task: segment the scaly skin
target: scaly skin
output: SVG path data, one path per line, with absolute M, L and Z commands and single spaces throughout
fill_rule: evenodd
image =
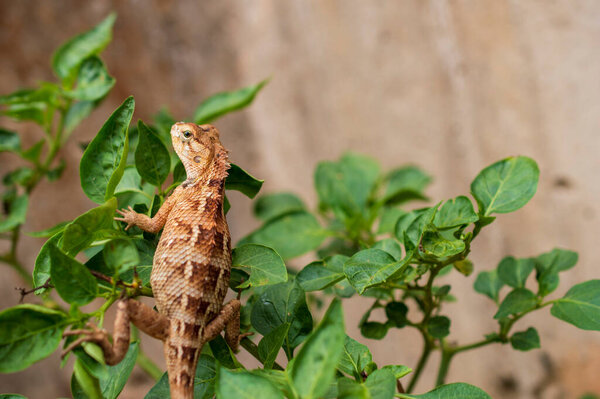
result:
M 151 282 L 158 313 L 140 302 L 130 299 L 119 300 L 112 346 L 108 340 L 106 331 L 97 329 L 68 331 L 65 335 L 84 335 L 68 347 L 67 351 L 85 341 L 96 342 L 103 348 L 107 364 L 117 364 L 125 356 L 129 343 L 129 321 L 133 323 L 144 332 L 163 341 L 171 394 L 172 399 L 192 399 L 194 378 L 197 361 L 204 343 L 212 339 L 225 329 L 225 337 L 232 349 L 237 350 L 239 343 L 239 317 L 240 301 L 234 300 L 223 306 L 223 301 L 227 291 L 231 266 L 231 244 L 229 230 L 223 210 L 224 184 L 229 164 L 227 152 L 220 142 L 218 130 L 213 126 L 179 122 L 172 126 L 171 133 L 173 145 L 187 172 L 187 178 L 164 203 L 154 218 L 128 210 L 116 211 L 122 216 L 114 219 L 128 223 L 126 230 L 135 225 L 148 232 L 157 232 L 164 228 L 154 256 Z

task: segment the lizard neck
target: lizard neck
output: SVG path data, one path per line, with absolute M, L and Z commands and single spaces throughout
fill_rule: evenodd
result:
M 228 170 L 230 167 L 228 156 L 228 152 L 222 146 L 218 146 L 215 150 L 214 156 L 213 156 L 211 161 L 203 168 L 198 168 L 194 165 L 190 163 L 183 163 L 186 169 L 187 179 L 183 184 L 186 186 L 195 186 L 200 187 L 207 186 L 209 182 L 224 181 L 228 174 Z

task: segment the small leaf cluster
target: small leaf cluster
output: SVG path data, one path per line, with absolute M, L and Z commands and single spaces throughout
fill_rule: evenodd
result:
M 444 312 L 445 303 L 459 300 L 442 277 L 453 272 L 469 277 L 476 267 L 468 258 L 475 238 L 501 214 L 516 211 L 525 205 L 536 192 L 539 175 L 537 163 L 526 156 L 509 157 L 484 168 L 471 182 L 470 197 L 463 195 L 416 209 L 414 203 L 431 203 L 425 192 L 433 178 L 416 166 L 402 166 L 386 172 L 373 158 L 347 152 L 338 160 L 318 163 L 313 177 L 319 205 L 313 211 L 294 193 L 273 193 L 259 196 L 254 203 L 254 214 L 262 223 L 233 248 L 230 287 L 243 297 L 241 331 L 256 333 L 252 339 L 244 338 L 240 345 L 263 365 L 252 371 L 243 366 L 221 336 L 205 344 L 196 369 L 194 392 L 196 398 L 396 398 L 490 398 L 483 390 L 465 383 L 444 384 L 454 355 L 493 343 L 507 343 L 522 351 L 540 347 L 539 333 L 532 327 L 515 333 L 510 330 L 524 315 L 550 305 L 553 316 L 585 330 L 600 330 L 600 279 L 574 285 L 563 298 L 547 299 L 557 289 L 561 273 L 576 265 L 577 253 L 559 248 L 533 258 L 505 257 L 496 269 L 479 271 L 473 288 L 497 303 L 498 330 L 473 343 L 459 345 L 447 341 L 453 325 Z M 186 179 L 185 170 L 170 145 L 170 128 L 175 120 L 166 107 L 156 114 L 151 122 L 132 124 L 135 100 L 130 96 L 115 110 L 83 152 L 79 169 L 82 190 L 97 206 L 70 220 L 31 235 L 48 238 L 36 258 L 32 281 L 41 304 L 22 304 L 0 312 L 0 373 L 20 372 L 58 349 L 66 328 L 83 328 L 91 321 L 104 328 L 105 314 L 121 296 L 153 296 L 149 277 L 159 236 L 113 220 L 116 209 L 128 207 L 152 217 L 177 186 Z M 113 14 L 92 29 L 69 40 L 56 52 L 51 64 L 61 84 L 5 96 L 3 112 L 15 118 L 32 120 L 49 129 L 50 161 L 36 162 L 32 156 L 32 176 L 52 176 L 50 165 L 69 132 L 104 98 L 114 83 L 97 55 L 110 42 Z M 169 398 L 168 377 L 144 355 L 135 331 L 124 361 L 108 367 L 98 346 L 87 342 L 68 354 L 74 359 L 71 389 L 74 398 L 117 398 L 136 364 L 158 381 L 144 398 Z M 372 303 L 357 325 L 363 338 L 384 339 L 391 328 L 415 328 L 423 338 L 423 353 L 414 369 L 400 364 L 378 366 L 362 338 L 348 336 L 342 309 L 343 299 L 359 295 Z M 239 90 L 217 94 L 201 102 L 190 120 L 205 124 L 249 105 L 264 86 L 266 81 Z M 22 180 L 26 172 L 16 172 L 4 182 L 10 187 L 2 199 L 9 215 L 0 222 L 15 242 L 26 214 L 29 180 Z M 224 187 L 255 199 L 263 183 L 233 163 Z M 433 390 L 416 396 L 412 392 L 433 350 L 441 352 L 438 376 Z M 18 134 L 1 130 L 0 148 L 23 155 Z M 312 252 L 315 260 L 299 268 L 295 258 Z M 325 300 L 331 303 L 317 323 L 313 315 Z M 18 264 L 14 251 L 1 259 L 12 265 Z M 50 114 L 58 113 L 61 121 L 55 125 Z M 48 91 L 54 90 L 51 101 L 42 100 Z M 75 339 L 69 336 L 62 345 L 66 347 Z

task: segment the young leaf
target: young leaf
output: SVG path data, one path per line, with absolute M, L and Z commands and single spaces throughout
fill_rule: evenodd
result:
M 102 397 L 106 399 L 116 399 L 124 387 L 135 365 L 139 351 L 139 342 L 136 341 L 129 344 L 129 348 L 123 360 L 116 365 L 107 367 L 107 374 L 105 378 L 100 378 L 99 385 L 102 393 Z
M 358 342 L 346 335 L 344 342 L 344 347 L 343 352 L 337 367 L 341 371 L 351 376 L 359 376 L 366 366 L 372 362 L 372 356 L 367 346 Z
M 578 254 L 573 251 L 557 248 L 556 248 L 551 251 L 540 255 L 535 259 L 536 269 L 541 273 L 550 270 L 554 272 L 566 271 L 574 267 L 578 260 Z
M 465 383 L 454 383 L 452 384 L 442 385 L 427 393 L 418 395 L 414 395 L 402 393 L 396 395 L 396 397 L 407 399 L 415 398 L 416 399 L 459 399 L 492 399 L 489 395 L 479 388 Z
M 528 276 L 533 270 L 535 266 L 535 260 L 532 258 L 524 258 L 516 259 L 511 256 L 503 258 L 498 267 L 498 277 L 506 284 L 514 288 L 524 288 Z
M 290 326 L 290 323 L 283 323 L 261 339 L 258 345 L 258 352 L 265 369 L 271 369 L 276 358 L 288 334 Z
M 532 198 L 536 191 L 539 177 L 539 170 L 535 161 L 529 157 L 519 156 L 517 157 L 510 157 L 495 163 L 482 170 L 471 184 L 471 192 L 479 204 L 479 215 L 488 216 L 494 213 L 507 213 L 515 211 L 522 207 Z
M 407 319 L 408 307 L 402 302 L 391 301 L 386 304 L 385 308 L 385 312 L 388 319 L 395 327 L 399 328 L 403 328 L 407 323 Z
M 367 249 L 357 253 L 345 262 L 344 267 L 344 272 L 351 285 L 361 294 L 369 287 L 375 286 L 400 273 L 405 269 L 413 254 L 409 254 L 401 261 L 397 261 L 388 253 L 379 249 Z
M 523 351 L 527 351 L 533 349 L 540 348 L 540 339 L 538 333 L 536 329 L 531 327 L 525 331 L 514 333 L 510 338 L 510 342 L 513 348 L 517 350 Z
M 338 271 L 327 268 L 324 261 L 316 261 L 310 263 L 301 270 L 297 276 L 297 280 L 303 290 L 307 292 L 321 290 L 326 288 L 342 280 L 345 276 L 344 274 Z
M 8 151 L 18 153 L 21 149 L 21 145 L 20 138 L 17 133 L 1 128 L 0 129 L 0 152 Z
M 339 399 L 372 399 L 367 388 L 364 384 L 348 378 L 343 377 L 337 379 L 337 394 L 334 396 L 326 396 Z
M 93 55 L 100 53 L 112 39 L 112 29 L 117 15 L 113 13 L 89 31 L 80 34 L 72 38 L 60 47 L 53 56 L 52 61 L 52 67 L 57 76 L 62 80 L 66 80 L 74 76 L 79 66 L 84 60 Z
M 427 325 L 427 329 L 430 335 L 436 338 L 443 338 L 449 335 L 450 331 L 449 332 L 450 324 L 450 319 L 444 316 L 434 316 L 429 320 L 429 324 Z
M 32 277 L 33 277 L 33 284 L 35 287 L 39 287 L 45 284 L 50 278 L 51 261 L 50 248 L 52 246 L 57 246 L 62 236 L 63 232 L 58 232 L 44 243 L 35 261 Z M 49 289 L 44 288 L 35 291 L 36 295 L 41 295 Z
M 479 218 L 475 211 L 471 202 L 466 196 L 459 196 L 445 202 L 440 208 L 436 214 L 434 221 L 435 226 L 439 229 L 447 229 L 476 222 Z
M 111 90 L 115 83 L 115 79 L 109 75 L 104 64 L 100 58 L 96 56 L 91 56 L 83 61 L 78 73 L 76 88 L 64 92 L 64 96 L 74 99 L 85 101 L 95 101 L 101 99 Z
M 315 249 L 320 246 L 324 239 L 327 237 L 326 232 L 320 225 L 315 216 L 307 212 L 298 212 L 296 213 L 282 215 L 281 217 L 271 220 L 240 241 L 238 245 L 250 243 L 261 244 L 273 248 L 284 259 L 290 259 Z
M 300 211 L 305 211 L 306 207 L 300 198 L 291 193 L 275 193 L 263 195 L 254 202 L 254 213 L 256 217 L 265 222 L 285 214 Z
M 361 324 L 360 327 L 361 334 L 366 338 L 372 339 L 379 340 L 383 339 L 386 335 L 391 325 L 387 323 L 373 322 L 368 321 Z
M 581 329 L 600 331 L 600 280 L 592 280 L 575 285 L 568 291 L 564 297 L 554 301 L 551 311 L 552 315 Z
M 402 365 L 387 365 L 381 368 L 384 369 L 389 369 L 394 375 L 396 379 L 399 379 L 407 375 L 413 371 L 413 369 L 409 367 Z
M 284 399 L 283 394 L 265 377 L 243 370 L 238 371 L 228 370 L 222 366 L 217 369 L 216 384 L 216 395 L 217 399 L 228 399 L 232 398 L 249 399 L 259 398 L 264 399 Z
M 414 166 L 407 166 L 392 171 L 387 175 L 388 184 L 384 196 L 384 201 L 389 204 L 399 204 L 411 200 L 426 200 L 427 198 L 424 194 L 423 190 L 430 183 L 432 179 L 420 169 Z
M 307 399 L 320 397 L 327 391 L 329 383 L 334 379 L 335 369 L 342 355 L 345 334 L 341 303 L 338 299 L 334 299 L 328 309 L 321 322 L 309 337 L 296 356 L 289 372 L 290 377 L 300 397 Z
M 425 229 L 421 238 L 421 251 L 420 251 L 425 259 L 446 260 L 455 255 L 459 254 L 465 250 L 465 244 L 463 240 L 458 239 L 452 240 L 448 240 L 432 226 Z
M 96 136 L 87 147 L 81 159 L 80 166 L 80 173 L 81 185 L 84 192 L 91 200 L 97 203 L 101 203 L 113 196 L 114 191 L 124 172 L 128 150 L 128 127 L 131 121 L 135 105 L 134 97 L 129 97 L 118 107 L 104 124 Z
M 62 299 L 71 304 L 82 306 L 95 299 L 98 293 L 96 280 L 83 264 L 65 254 L 55 246 L 49 246 L 49 250 L 51 267 L 50 269 L 52 282 Z
M 500 305 L 499 309 L 494 316 L 494 319 L 502 319 L 507 317 L 512 314 L 516 314 L 533 309 L 537 303 L 536 297 L 534 293 L 524 288 L 516 288 L 507 295 Z
M 473 272 L 474 268 L 473 263 L 468 259 L 462 259 L 464 260 L 460 260 L 453 263 L 454 268 L 462 274 L 466 276 L 468 276 Z M 439 272 L 438 275 L 439 277 Z
M 159 137 L 154 134 L 149 127 L 140 120 L 137 125 L 139 141 L 135 153 L 135 162 L 136 168 L 141 177 L 153 185 L 160 187 L 170 173 L 170 156 L 169 152 Z
M 194 399 L 206 399 L 213 398 L 214 394 L 216 375 L 216 362 L 214 358 L 205 354 L 201 354 L 197 364 L 194 382 Z M 161 378 L 148 393 L 143 399 L 166 399 L 170 398 L 170 392 L 167 372 Z
M 94 108 L 98 105 L 99 101 L 80 101 L 73 104 L 69 107 L 64 120 L 64 125 L 65 137 L 69 135 L 91 112 Z
M 379 221 L 378 229 L 377 230 L 377 234 L 394 233 L 396 224 L 399 218 L 407 213 L 407 212 L 395 207 L 383 207 Z
M 137 248 L 132 240 L 126 239 L 116 239 L 108 242 L 104 245 L 103 254 L 104 260 L 107 266 L 109 266 L 113 271 L 112 275 L 118 276 L 123 272 L 139 265 L 140 261 Z
M 0 105 L 4 105 L 7 107 L 0 111 L 0 115 L 5 115 L 20 121 L 31 120 L 43 127 L 47 127 L 50 121 L 52 113 L 56 104 L 58 89 L 56 85 L 48 83 L 42 83 L 41 87 L 34 89 L 28 89 L 20 90 L 4 96 L 0 96 Z
M 11 230 L 17 226 L 25 223 L 26 216 L 28 204 L 28 198 L 27 194 L 22 194 L 10 202 L 8 216 L 0 221 L 0 232 L 3 232 Z
M 266 335 L 282 324 L 290 322 L 290 327 L 284 345 L 287 354 L 291 357 L 292 350 L 302 342 L 310 332 L 313 324 L 312 317 L 307 305 L 304 292 L 295 280 L 290 279 L 285 283 L 269 286 L 260 294 L 252 307 L 251 318 L 252 325 L 261 335 Z
M 396 391 L 396 379 L 392 371 L 388 369 L 379 369 L 371 373 L 365 381 L 365 386 L 368 388 L 371 399 L 393 399 Z
M 498 302 L 499 298 L 499 292 L 504 284 L 498 277 L 496 269 L 489 271 L 483 271 L 479 273 L 474 284 L 475 291 L 487 296 L 496 302 Z
M 102 394 L 99 386 L 99 382 L 97 378 L 92 375 L 87 369 L 81 360 L 77 358 L 74 364 L 74 373 L 73 375 L 78 387 L 83 393 L 83 395 L 77 395 L 73 391 L 74 397 L 83 397 L 93 399 L 102 399 Z
M 68 254 L 73 256 L 88 246 L 93 241 L 95 236 L 99 230 L 111 228 L 117 204 L 117 200 L 113 197 L 105 203 L 97 207 L 90 210 L 78 217 L 66 226 L 64 230 L 61 249 Z
M 15 372 L 25 369 L 34 363 L 48 356 L 56 350 L 62 338 L 62 333 L 66 325 L 66 317 L 64 313 L 33 304 L 25 304 L 3 310 L 0 314 L 0 352 L 0 373 L 7 373 Z
M 194 112 L 193 119 L 196 124 L 203 124 L 208 123 L 228 113 L 245 107 L 253 101 L 257 93 L 268 83 L 268 78 L 255 85 L 246 87 L 236 91 L 218 93 L 208 98 L 202 102 Z
M 241 192 L 249 198 L 254 198 L 260 190 L 264 181 L 256 178 L 251 175 L 243 169 L 235 164 L 232 163 L 230 168 L 228 171 L 228 175 L 225 182 L 225 186 L 226 190 L 235 190 Z
M 287 281 L 287 272 L 285 264 L 279 255 L 272 249 L 265 246 L 254 244 L 246 244 L 234 249 L 232 253 L 232 266 L 248 269 L 251 277 L 237 288 L 255 287 L 259 286 L 277 284 Z

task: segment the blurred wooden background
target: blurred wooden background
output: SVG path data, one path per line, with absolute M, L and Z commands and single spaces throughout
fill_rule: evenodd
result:
M 217 124 L 234 161 L 266 181 L 264 191 L 292 190 L 315 206 L 312 173 L 318 160 L 337 158 L 344 150 L 354 150 L 376 157 L 387 168 L 406 163 L 418 164 L 436 178 L 429 192 L 434 200 L 468 193 L 470 182 L 481 168 L 506 156 L 524 154 L 539 161 L 541 179 L 537 195 L 523 210 L 501 217 L 477 239 L 472 256 L 477 270 L 493 268 L 504 255 L 531 256 L 559 246 L 579 251 L 579 265 L 564 276 L 556 297 L 578 282 L 600 276 L 596 253 L 600 231 L 600 137 L 600 1 L 541 1 L 471 1 L 420 0 L 387 2 L 341 1 L 154 1 L 0 0 L 0 94 L 52 78 L 49 62 L 52 51 L 72 35 L 88 29 L 113 10 L 118 12 L 113 41 L 102 56 L 117 84 L 102 106 L 79 128 L 62 154 L 69 165 L 59 183 L 44 183 L 34 192 L 25 231 L 38 230 L 78 215 L 93 206 L 79 188 L 78 165 L 81 154 L 77 142 L 91 140 L 111 111 L 132 93 L 137 103 L 135 118 L 147 119 L 166 104 L 178 120 L 187 118 L 206 95 L 253 84 L 271 75 L 272 80 L 248 110 L 224 118 Z M 448 379 L 476 384 L 496 398 L 532 398 L 536 386 L 547 386 L 542 398 L 576 398 L 585 391 L 600 392 L 600 333 L 580 331 L 555 319 L 545 310 L 518 323 L 517 330 L 537 326 L 543 349 L 525 353 L 498 345 L 457 356 Z M 452 317 L 451 339 L 470 343 L 495 328 L 493 303 L 471 289 L 476 273 L 469 277 L 453 276 L 453 291 L 460 301 L 447 308 Z M 69 372 L 59 369 L 56 355 L 23 372 L 0 376 L 0 392 L 18 392 L 33 398 L 69 397 Z M 367 302 L 354 298 L 344 304 L 350 335 L 371 347 L 376 363 L 416 365 L 421 338 L 411 331 L 392 331 L 383 342 L 362 339 L 355 326 Z M 234 195 L 229 222 L 236 240 L 255 227 L 248 200 Z M 17 303 L 19 280 L 7 267 L 0 282 L 0 309 Z M 140 398 L 153 382 L 137 370 L 123 392 L 122 398 Z M 31 267 L 43 240 L 27 238 L 20 243 L 25 262 Z M 434 356 L 418 391 L 432 386 L 437 361 Z M 148 340 L 143 343 L 157 362 L 163 362 L 160 344 Z M 30 125 L 21 131 L 24 143 L 34 143 L 41 133 Z M 15 166 L 16 159 L 4 153 L 0 158 L 0 174 Z M 0 120 L 4 127 L 15 127 L 11 120 Z

